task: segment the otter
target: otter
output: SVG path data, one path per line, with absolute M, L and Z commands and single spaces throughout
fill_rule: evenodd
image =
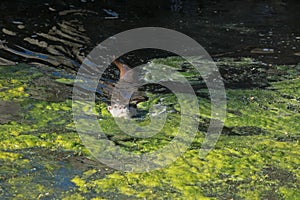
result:
M 115 90 L 116 90 L 114 94 L 115 96 L 114 100 L 111 102 L 111 106 L 108 106 L 108 109 L 110 113 L 111 113 L 113 117 L 124 118 L 128 119 L 132 117 L 136 116 L 137 112 L 136 105 L 130 104 L 129 106 L 127 105 L 131 98 L 131 94 L 135 93 L 135 85 L 137 81 L 137 76 L 129 66 L 117 60 L 116 60 L 112 63 L 117 66 L 120 72 L 120 77 L 118 82 L 117 82 Z M 137 99 L 136 104 L 139 102 L 143 101 L 145 99 L 143 96 L 141 101 L 141 96 L 140 95 Z
M 108 110 L 109 110 L 113 117 L 116 117 L 128 119 L 134 116 L 136 116 L 137 113 L 136 108 L 132 107 L 130 107 L 123 105 L 115 104 L 111 106 L 108 106 Z

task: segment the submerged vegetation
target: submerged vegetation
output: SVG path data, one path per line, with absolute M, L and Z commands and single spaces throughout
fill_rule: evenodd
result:
M 116 171 L 102 164 L 92 157 L 88 149 L 82 144 L 72 119 L 71 85 L 74 80 L 65 71 L 35 67 L 22 64 L 0 68 L 0 199 L 7 199 L 116 199 L 256 199 L 300 199 L 300 147 L 299 143 L 300 133 L 300 65 L 291 65 L 271 66 L 246 58 L 236 59 L 226 58 L 216 61 L 225 82 L 227 97 L 227 116 L 222 134 L 214 150 L 205 158 L 200 158 L 199 153 L 210 119 L 210 103 L 209 94 L 202 80 L 192 67 L 180 58 L 170 57 L 170 58 L 153 60 L 154 64 L 163 64 L 174 67 L 192 82 L 198 97 L 200 107 L 198 132 L 189 149 L 171 165 L 159 170 L 141 173 Z M 167 92 L 157 94 L 148 90 L 149 101 L 139 104 L 140 117 L 132 119 L 143 126 L 151 121 L 147 114 L 150 108 L 158 104 L 167 106 L 168 120 L 162 131 L 151 138 L 137 139 L 124 133 L 119 129 L 107 110 L 107 103 L 97 101 L 95 110 L 100 124 L 109 139 L 124 150 L 137 153 L 150 152 L 157 150 L 170 142 L 178 132 L 177 126 L 180 120 L 180 107 L 175 96 Z

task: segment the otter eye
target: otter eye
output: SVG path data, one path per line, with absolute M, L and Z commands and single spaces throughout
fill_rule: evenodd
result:
M 117 107 L 115 104 L 114 106 L 115 110 Z

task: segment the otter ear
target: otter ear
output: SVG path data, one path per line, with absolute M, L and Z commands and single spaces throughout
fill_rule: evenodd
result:
M 110 106 L 108 106 L 108 110 L 111 110 L 113 108 Z

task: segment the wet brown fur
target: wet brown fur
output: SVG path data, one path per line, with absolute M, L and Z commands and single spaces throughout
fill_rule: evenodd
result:
M 127 65 L 122 63 L 117 60 L 116 59 L 113 63 L 117 66 L 120 71 L 120 79 L 123 79 L 126 73 L 130 70 L 132 69 Z

